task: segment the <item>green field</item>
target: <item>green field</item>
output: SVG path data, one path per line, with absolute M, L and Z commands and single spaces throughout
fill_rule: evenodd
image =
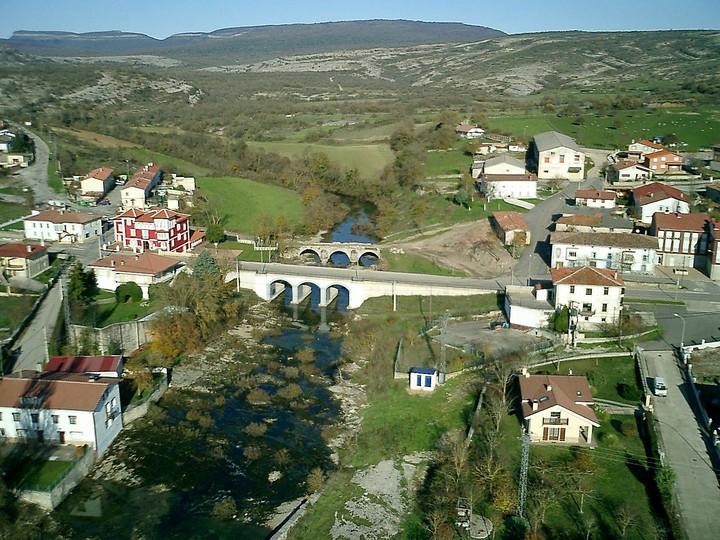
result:
M 467 155 L 464 150 L 456 148 L 455 149 L 444 151 L 440 150 L 436 151 L 430 151 L 426 153 L 425 173 L 429 177 L 455 174 L 460 175 L 469 171 L 472 161 L 471 156 Z
M 461 277 L 467 275 L 460 271 L 442 267 L 430 260 L 417 255 L 408 253 L 400 254 L 387 252 L 382 256 L 387 264 L 386 270 L 397 272 L 420 273 L 434 275 L 459 276 Z
M 377 176 L 393 159 L 393 155 L 388 145 L 382 144 L 329 145 L 297 142 L 273 142 L 247 142 L 251 148 L 260 148 L 288 157 L 298 157 L 307 153 L 320 152 L 325 153 L 331 161 L 345 169 L 355 168 L 365 178 Z
M 198 179 L 198 185 L 201 192 L 220 213 L 227 216 L 226 228 L 233 231 L 253 234 L 257 217 L 264 214 L 274 217 L 283 214 L 291 226 L 296 225 L 302 219 L 303 208 L 300 196 L 293 191 L 280 187 L 235 177 L 207 177 Z
M 0 338 L 8 337 L 17 326 L 29 313 L 34 302 L 38 298 L 35 296 L 6 297 L 4 296 L 0 298 Z
M 150 162 L 157 163 L 161 165 L 172 166 L 176 169 L 179 174 L 183 174 L 197 176 L 204 176 L 212 173 L 210 170 L 185 160 L 143 148 L 127 148 L 122 150 L 137 161 L 145 163 Z
M 15 203 L 0 201 L 0 223 L 3 223 L 7 221 L 21 217 L 29 213 L 28 209 L 23 205 Z
M 574 125 L 574 117 L 559 117 L 554 114 L 513 115 L 492 117 L 489 120 L 489 130 L 502 132 L 527 140 L 535 134 L 545 131 L 556 130 L 576 138 L 581 145 L 600 148 L 624 148 L 634 139 L 648 138 L 673 133 L 692 150 L 710 146 L 720 142 L 720 110 L 710 108 L 695 110 L 684 108 L 648 108 L 618 111 L 608 115 L 582 114 L 583 125 Z
M 51 461 L 33 462 L 27 466 L 28 471 L 20 482 L 21 489 L 34 489 L 43 491 L 51 489 L 64 477 L 74 464 L 74 462 L 70 461 L 53 460 Z

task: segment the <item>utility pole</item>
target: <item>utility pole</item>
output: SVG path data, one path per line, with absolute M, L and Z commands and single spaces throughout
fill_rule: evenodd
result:
M 525 517 L 525 508 L 527 489 L 527 485 L 529 461 L 530 436 L 523 427 L 522 436 L 522 451 L 520 472 L 518 500 L 519 513 L 520 517 Z
M 43 326 L 43 333 L 45 349 L 45 364 L 49 363 L 49 344 L 47 330 L 47 326 Z
M 61 300 L 63 304 L 64 321 L 67 333 L 70 339 L 70 342 L 74 347 L 75 343 L 75 337 L 71 325 L 71 318 L 69 302 L 67 291 L 67 279 L 65 273 L 65 268 L 61 269 L 60 284 Z
M 393 312 L 397 312 L 397 299 L 395 287 L 396 287 L 396 283 L 394 280 L 392 283 L 392 287 L 393 307 Z

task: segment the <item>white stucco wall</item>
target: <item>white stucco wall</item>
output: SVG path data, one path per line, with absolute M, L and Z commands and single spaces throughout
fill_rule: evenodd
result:
M 557 405 L 541 412 L 537 412 L 526 418 L 526 421 L 531 441 L 538 442 L 543 441 L 543 436 L 544 428 L 565 428 L 565 439 L 564 443 L 576 443 L 580 441 L 580 428 L 585 425 L 591 434 L 593 426 L 590 421 L 558 405 Z M 560 412 L 560 419 L 568 421 L 567 425 L 543 425 L 543 418 L 551 418 L 552 412 Z M 560 441 L 548 441 L 543 442 L 554 443 L 560 443 Z
M 482 182 L 482 188 L 488 197 L 493 198 L 510 198 L 525 199 L 537 197 L 537 181 L 494 181 L 492 182 Z
M 625 248 L 605 246 L 595 246 L 575 245 L 563 243 L 554 243 L 551 250 L 551 268 L 590 266 L 592 261 L 597 268 L 622 269 L 621 260 L 627 259 L 629 272 L 648 274 L 653 274 L 657 260 L 657 254 L 656 249 L 634 248 Z
M 657 212 L 664 213 L 679 213 L 686 214 L 690 212 L 689 206 L 687 202 L 678 200 L 673 198 L 669 198 L 655 202 L 654 202 L 641 206 L 636 203 L 634 208 L 639 209 L 641 217 L 642 223 L 651 223 L 653 215 Z
M 67 223 L 57 224 L 45 221 L 35 221 L 31 218 L 24 221 L 24 234 L 26 239 L 52 241 L 50 242 L 60 241 L 63 243 L 82 243 L 92 239 L 100 235 L 102 229 L 100 217 L 95 220 L 84 224 L 78 223 Z
M 582 329 L 584 322 L 593 325 L 608 323 L 615 323 L 619 318 L 622 308 L 623 288 L 618 286 L 608 287 L 608 295 L 604 294 L 605 288 L 601 286 L 555 284 L 555 303 L 556 307 L 564 306 L 573 307 L 581 311 L 584 304 L 591 304 L 594 314 L 589 316 L 580 316 L 578 321 Z M 603 305 L 607 307 L 603 312 Z M 591 294 L 586 294 L 589 289 Z
M 569 148 L 563 147 L 558 147 L 553 149 L 544 151 L 538 153 L 538 178 L 543 179 L 557 179 L 582 180 L 584 177 L 584 166 L 585 154 Z M 572 167 L 580 167 L 579 172 L 572 173 L 567 170 Z

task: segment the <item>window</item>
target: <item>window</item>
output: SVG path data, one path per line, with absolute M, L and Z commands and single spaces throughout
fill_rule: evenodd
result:
M 551 440 L 559 440 L 560 432 L 560 428 L 549 428 L 548 433 L 548 439 Z
M 0 421 L 2 421 L 2 412 L 0 412 Z
M 608 294 L 609 296 L 609 287 L 604 287 L 603 291 L 603 295 L 607 296 Z
M 425 387 L 427 388 L 431 388 L 432 384 L 432 377 L 428 375 L 426 376 L 425 377 Z
M 68 417 L 70 425 L 75 425 L 77 422 L 77 416 L 73 415 L 71 415 Z
M 579 160 L 581 159 L 579 154 L 576 154 L 574 157 L 574 161 L 577 162 L 581 161 Z
M 18 422 L 20 421 L 20 413 L 16 412 L 14 412 L 13 414 L 12 412 L 13 420 L 13 421 Z
M 592 288 L 586 288 L 585 293 L 586 296 L 591 296 L 592 294 Z
M 106 429 L 112 426 L 113 422 L 113 419 L 111 418 L 107 418 L 105 422 Z
M 544 158 L 544 163 L 550 163 L 550 157 L 546 156 Z
M 111 402 L 111 406 L 112 408 L 116 408 L 117 403 L 117 399 L 116 398 L 112 398 Z
M 0 428 L 0 435 L 1 437 L 5 437 L 6 435 L 5 429 L 4 428 Z
M 647 255 L 643 255 L 642 260 L 644 262 L 648 262 L 648 257 Z
M 582 311 L 585 313 L 589 313 L 592 312 L 592 304 L 590 303 L 583 303 L 582 307 Z
M 51 415 L 53 424 L 58 424 L 59 422 L 59 415 Z
M 111 404 L 110 402 L 106 402 L 105 405 L 105 409 L 107 414 L 109 414 L 111 410 Z
M 36 423 L 35 424 L 39 422 L 39 414 L 37 413 L 31 413 L 31 419 L 32 423 Z
M 572 285 L 570 287 L 570 292 L 572 295 L 575 291 L 575 287 L 576 286 Z
M 560 418 L 560 412 L 551 412 L 551 418 Z
M 575 251 L 568 251 L 568 257 L 575 258 L 573 257 L 577 257 L 577 252 Z
M 416 382 L 416 386 L 421 387 L 422 385 L 422 377 L 421 375 L 417 375 Z
M 607 312 L 607 307 L 609 306 L 605 303 L 601 305 L 603 306 L 602 307 L 601 311 L 603 312 Z
M 606 322 L 606 318 L 604 317 L 602 317 L 601 320 L 601 322 L 604 322 L 602 323 Z
M 559 160 L 561 164 L 565 163 L 565 156 L 566 155 L 562 154 L 559 156 Z

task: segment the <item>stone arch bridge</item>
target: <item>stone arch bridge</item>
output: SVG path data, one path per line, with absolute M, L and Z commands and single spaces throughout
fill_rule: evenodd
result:
M 364 255 L 371 255 L 378 259 L 381 259 L 381 250 L 379 246 L 371 244 L 333 242 L 335 243 L 309 243 L 291 247 L 286 250 L 286 254 L 291 257 L 299 257 L 306 254 L 313 254 L 319 258 L 321 264 L 325 265 L 329 263 L 332 256 L 338 253 L 341 253 L 347 256 L 351 264 L 356 264 Z

